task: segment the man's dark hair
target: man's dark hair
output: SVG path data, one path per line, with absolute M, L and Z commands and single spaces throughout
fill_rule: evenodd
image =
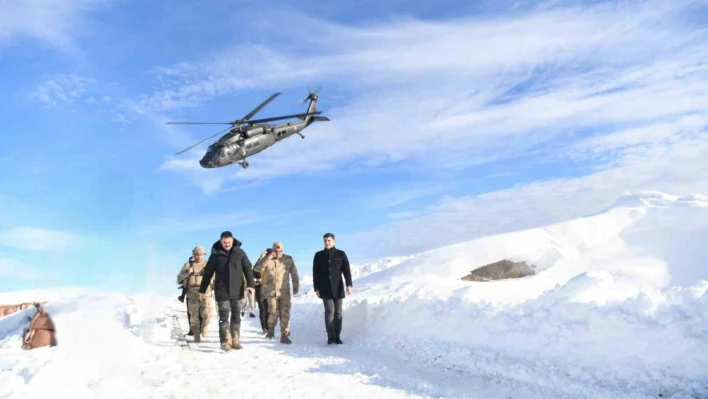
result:
M 323 237 L 323 239 L 325 239 L 329 237 L 333 238 L 331 239 L 335 239 L 335 238 L 334 234 L 330 233 L 326 233 Z
M 222 231 L 220 238 L 232 238 L 233 236 L 231 232 L 229 231 L 224 231 L 223 233 Z

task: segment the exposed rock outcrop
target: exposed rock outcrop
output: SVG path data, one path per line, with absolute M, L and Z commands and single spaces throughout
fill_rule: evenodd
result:
M 524 277 L 535 274 L 534 270 L 535 266 L 529 265 L 525 262 L 515 262 L 505 259 L 500 261 L 480 267 L 472 271 L 469 275 L 462 277 L 462 280 L 469 281 L 488 281 Z

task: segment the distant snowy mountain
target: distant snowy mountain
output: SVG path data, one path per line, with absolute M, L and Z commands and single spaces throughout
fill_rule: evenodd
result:
M 173 298 L 135 297 L 70 289 L 0 294 L 0 303 L 46 300 L 57 325 L 59 346 L 25 352 L 18 349 L 23 322 L 30 309 L 0 319 L 0 398 L 32 397 L 49 394 L 70 394 L 75 397 L 226 397 L 238 391 L 244 397 L 310 397 L 341 389 L 346 398 L 356 397 L 641 398 L 685 398 L 708 397 L 708 250 L 708 197 L 699 194 L 681 197 L 655 192 L 623 194 L 612 207 L 590 216 L 540 228 L 495 235 L 410 256 L 351 265 L 356 289 L 345 301 L 343 346 L 325 346 L 322 302 L 311 292 L 293 297 L 291 347 L 264 340 L 255 319 L 244 319 L 244 350 L 225 356 L 217 350 L 216 333 L 189 353 L 181 352 L 172 336 L 172 315 L 183 315 L 184 305 Z M 461 281 L 472 269 L 504 259 L 536 265 L 535 275 L 517 279 L 482 282 Z M 230 374 L 248 379 L 261 388 L 246 391 Z M 266 371 L 285 377 L 262 384 Z M 195 372 L 214 383 L 189 382 Z

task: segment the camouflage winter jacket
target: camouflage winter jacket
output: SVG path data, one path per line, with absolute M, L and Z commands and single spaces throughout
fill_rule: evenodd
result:
M 262 295 L 263 298 L 270 298 L 291 297 L 290 277 L 292 279 L 293 294 L 299 292 L 299 277 L 295 263 L 291 256 L 283 254 L 281 259 L 273 258 L 264 258 L 260 260 L 254 270 L 260 273 L 261 277 Z
M 201 284 L 205 268 L 207 263 L 206 259 L 201 262 L 195 262 L 190 259 L 190 261 L 186 262 L 183 266 L 177 277 L 177 283 L 188 287 L 189 291 L 193 291 L 197 292 Z M 214 278 L 213 276 L 207 292 L 207 297 L 209 297 L 214 285 Z M 192 268 L 192 272 L 190 272 L 190 268 Z

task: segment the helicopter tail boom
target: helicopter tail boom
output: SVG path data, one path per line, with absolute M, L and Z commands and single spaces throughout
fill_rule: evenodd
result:
M 308 96 L 301 102 L 303 103 L 309 99 L 310 101 L 306 112 L 309 114 L 316 113 L 316 107 L 318 98 L 317 93 L 320 89 L 319 88 L 313 92 L 308 88 Z M 308 125 L 312 123 L 312 115 L 306 115 L 299 118 L 305 121 Z

